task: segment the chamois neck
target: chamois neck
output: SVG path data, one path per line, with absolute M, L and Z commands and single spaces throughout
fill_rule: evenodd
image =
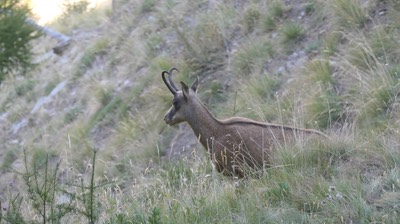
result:
M 207 148 L 207 139 L 208 139 L 214 136 L 220 127 L 220 123 L 218 119 L 216 119 L 200 100 L 196 97 L 194 97 L 193 100 L 193 108 L 187 120 L 188 123 L 191 127 L 193 131 L 197 138 L 199 138 L 200 142 Z

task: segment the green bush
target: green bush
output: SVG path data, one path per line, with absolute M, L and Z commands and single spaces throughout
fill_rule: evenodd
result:
M 27 7 L 19 5 L 19 0 L 0 0 L 0 82 L 3 81 L 7 74 L 14 72 L 25 72 L 31 65 L 31 60 L 32 54 L 29 42 L 35 38 L 39 37 L 39 33 L 31 26 L 26 23 L 27 15 L 29 11 Z
M 65 13 L 66 15 L 75 13 L 76 14 L 81 14 L 88 10 L 89 1 L 86 0 L 78 1 L 65 0 L 63 4 L 66 9 L 65 8 Z

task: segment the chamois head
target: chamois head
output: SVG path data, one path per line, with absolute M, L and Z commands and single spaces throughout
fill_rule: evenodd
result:
M 173 95 L 174 97 L 172 101 L 173 106 L 169 109 L 164 118 L 165 122 L 170 126 L 186 121 L 187 116 L 189 116 L 191 112 L 191 105 L 196 97 L 196 95 L 198 84 L 198 76 L 190 88 L 183 82 L 181 82 L 181 90 L 178 89 L 172 79 L 172 73 L 174 70 L 179 71 L 175 68 L 172 68 L 168 71 L 162 71 L 162 78 L 164 82 Z M 164 76 L 168 74 L 168 79 Z

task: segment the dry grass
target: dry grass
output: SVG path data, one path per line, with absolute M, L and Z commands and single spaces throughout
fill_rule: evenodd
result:
M 49 214 L 42 216 L 35 203 L 50 211 L 69 194 L 75 194 L 73 209 L 62 217 L 62 223 L 85 222 L 118 223 L 389 223 L 399 220 L 398 198 L 400 193 L 400 160 L 398 132 L 400 126 L 398 49 L 397 8 L 393 7 L 383 16 L 388 24 L 369 15 L 374 7 L 361 1 L 304 1 L 283 6 L 278 1 L 256 2 L 197 1 L 193 2 L 131 0 L 118 2 L 113 13 L 102 10 L 84 13 L 55 23 L 53 27 L 70 35 L 75 28 L 74 42 L 61 57 L 50 54 L 25 77 L 12 77 L 1 84 L 0 113 L 1 147 L 5 149 L 0 155 L 2 171 L 0 185 L 1 221 L 42 222 Z M 190 83 L 195 75 L 201 77 L 199 95 L 219 117 L 239 115 L 265 121 L 320 129 L 331 137 L 325 141 L 300 142 L 294 146 L 279 147 L 274 155 L 273 165 L 260 179 L 243 179 L 238 187 L 233 180 L 223 177 L 213 169 L 208 157 L 195 149 L 186 160 L 178 157 L 168 160 L 165 155 L 179 137 L 177 128 L 166 127 L 162 119 L 173 98 L 160 78 L 160 72 L 171 67 L 180 68 L 173 79 Z M 30 196 L 28 189 L 44 183 L 56 188 L 47 188 L 48 201 L 44 207 L 43 199 Z M 32 107 L 65 79 L 68 84 L 33 114 Z M 41 54 L 50 51 L 54 43 L 44 36 L 35 48 Z M 37 184 L 23 179 L 28 175 L 40 175 Z M 8 130 L 25 119 L 26 123 L 14 133 Z M 322 18 L 336 23 L 315 23 Z M 287 55 L 288 50 L 297 53 L 297 57 Z M 92 149 L 98 149 L 95 161 Z M 314 43 L 319 43 L 311 50 L 306 50 Z M 315 24 L 323 30 L 314 30 Z

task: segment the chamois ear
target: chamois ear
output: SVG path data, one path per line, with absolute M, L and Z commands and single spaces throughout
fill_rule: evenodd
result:
M 194 82 L 191 87 L 191 88 L 194 92 L 198 92 L 197 91 L 199 80 L 198 76 L 196 76 L 196 78 Z
M 182 88 L 182 92 L 185 99 L 186 101 L 188 98 L 190 93 L 189 92 L 189 87 L 186 85 L 187 84 L 181 81 Z

